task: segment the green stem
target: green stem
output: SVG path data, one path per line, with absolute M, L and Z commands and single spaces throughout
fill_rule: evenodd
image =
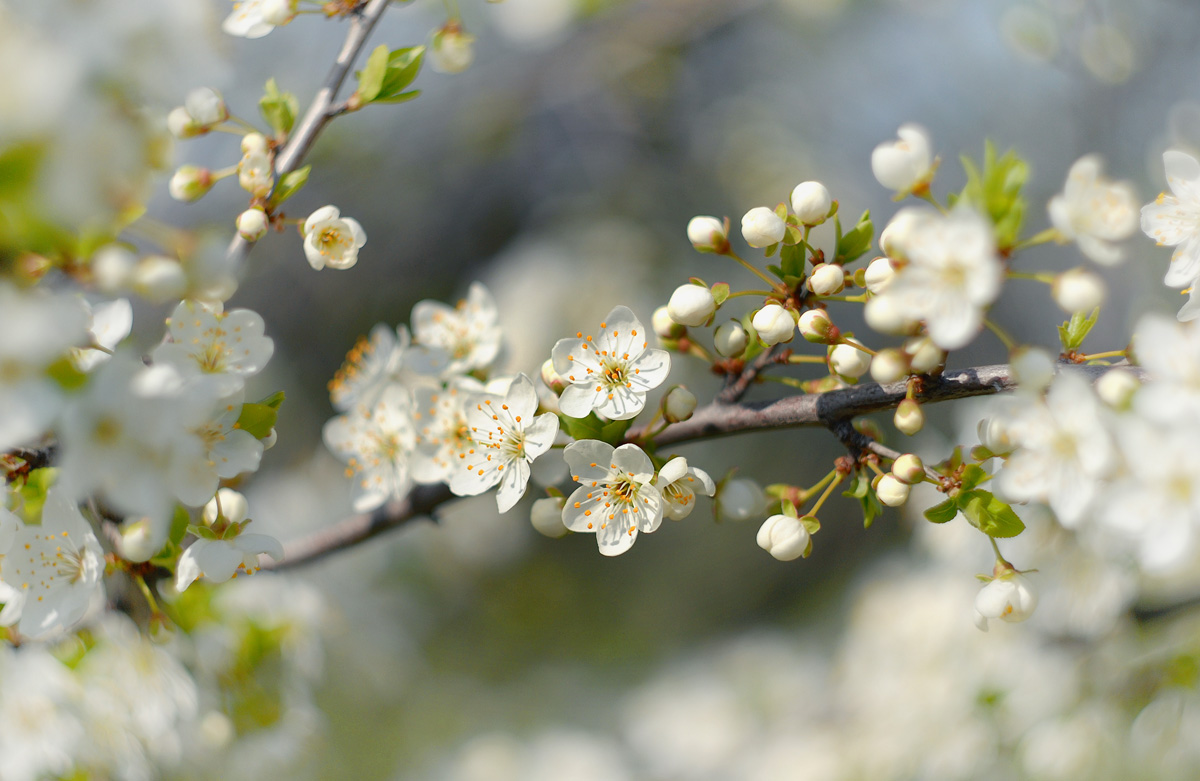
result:
M 814 494 L 826 487 L 830 481 L 836 477 L 837 473 L 836 467 L 815 484 L 802 492 L 802 500 L 801 504 Z
M 776 289 L 777 283 L 756 267 L 744 260 L 730 249 L 727 254 L 730 257 L 735 260 L 751 272 L 767 283 L 772 289 Z
M 932 194 L 929 187 L 927 185 L 918 192 L 913 193 L 915 196 L 930 203 L 943 214 L 948 214 L 947 210 L 942 206 Z
M 805 514 L 815 516 L 822 506 L 832 493 L 842 481 L 845 476 L 837 474 L 836 479 L 827 486 L 812 508 Z
M 1062 241 L 1066 239 L 1056 228 L 1049 228 L 1029 238 L 1019 242 L 1013 246 L 1012 251 L 1017 252 L 1030 247 L 1035 246 L 1053 241 Z
M 792 355 L 788 357 L 788 363 L 799 364 L 826 364 L 828 359 L 824 356 L 804 355 Z
M 1010 279 L 1022 279 L 1036 281 L 1048 284 L 1054 284 L 1056 277 L 1053 273 L 1046 272 L 1033 273 L 1013 271 L 1008 271 L 1006 276 Z
M 1002 556 L 995 538 L 989 535 L 988 538 L 992 546 L 998 563 L 1006 567 L 1010 568 L 1013 566 Z
M 872 356 L 876 355 L 876 351 L 854 341 L 843 338 L 838 343 L 853 347 Z
M 774 295 L 773 291 L 751 290 L 747 290 L 743 291 L 735 292 L 729 294 L 726 299 L 742 296 L 751 296 L 749 295 L 768 297 Z
M 1079 356 L 1086 361 L 1098 359 L 1121 357 L 1127 357 L 1127 352 L 1123 349 L 1121 350 L 1116 350 L 1090 354 Z
M 868 297 L 866 293 L 858 295 L 838 295 L 820 296 L 819 299 L 823 301 L 835 301 L 857 303 L 862 303 L 866 301 Z
M 759 375 L 763 380 L 775 382 L 799 389 L 804 391 L 804 381 L 795 378 L 771 375 Z
M 984 325 L 991 331 L 992 331 L 1008 350 L 1013 350 L 1016 346 L 1016 342 L 1002 329 L 990 319 L 984 319 Z

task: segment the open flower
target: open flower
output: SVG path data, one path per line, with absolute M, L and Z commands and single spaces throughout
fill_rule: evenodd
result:
M 1194 288 L 1200 279 L 1200 161 L 1183 152 L 1170 150 L 1163 154 L 1165 172 L 1171 193 L 1162 192 L 1154 202 L 1143 206 L 1141 213 L 1141 226 L 1143 231 L 1159 245 L 1176 246 L 1163 284 L 1174 288 Z M 1200 308 L 1193 297 L 1179 313 L 1179 320 L 1191 320 L 1200 315 Z
M 1131 185 L 1125 182 L 1114 183 L 1103 177 L 1101 159 L 1095 155 L 1088 155 L 1077 161 L 1070 169 L 1063 193 L 1054 197 L 1048 204 L 1049 217 L 1054 227 L 1067 239 L 1076 241 L 1081 252 L 1095 262 L 1104 265 L 1113 265 L 1123 259 L 1123 252 L 1111 243 L 1126 239 L 1137 229 L 1138 221 L 1136 195 Z
M 695 506 L 695 493 L 699 492 L 711 497 L 715 492 L 715 484 L 709 475 L 702 470 L 689 466 L 686 459 L 682 457 L 676 457 L 662 467 L 655 482 L 661 489 L 664 504 L 663 513 L 672 520 L 680 520 L 690 515 Z
M 326 423 L 323 432 L 324 441 L 332 453 L 347 464 L 347 475 L 353 479 L 351 492 L 354 510 L 362 513 L 380 506 L 390 499 L 401 500 L 407 495 L 411 487 L 409 460 L 415 446 L 416 436 L 413 428 L 409 390 L 395 383 L 386 387 L 372 406 L 360 405 Z
M 367 237 L 360 224 L 352 218 L 340 216 L 340 211 L 334 206 L 328 205 L 313 212 L 306 220 L 303 227 L 305 253 L 309 263 L 315 269 L 319 270 L 327 266 L 336 269 L 348 269 L 356 264 L 359 249 L 366 243 Z
M 935 164 L 931 157 L 930 140 L 926 131 L 919 125 L 908 123 L 898 129 L 898 139 L 880 144 L 873 150 L 871 158 L 872 171 L 880 184 L 899 193 L 906 193 L 918 190 L 928 185 L 934 174 Z
M 180 558 L 176 573 L 176 589 L 183 592 L 196 580 L 201 578 L 210 583 L 221 583 L 236 577 L 239 572 L 254 574 L 260 570 L 259 554 L 269 555 L 277 561 L 282 560 L 284 554 L 282 546 L 276 539 L 267 535 L 252 533 L 242 533 L 231 539 L 198 539 L 187 548 Z
M 623 306 L 616 306 L 601 324 L 600 335 L 594 339 L 580 332 L 573 338 L 560 339 L 552 350 L 554 370 L 568 383 L 559 400 L 561 412 L 569 416 L 583 419 L 593 410 L 613 421 L 634 418 L 644 407 L 646 393 L 661 384 L 667 377 L 670 367 L 670 355 L 662 349 L 647 349 L 646 331 L 631 310 Z
M 294 17 L 296 9 L 295 0 L 234 0 L 234 9 L 222 24 L 223 31 L 230 35 L 250 39 L 263 37 L 276 27 L 287 23 Z
M 504 396 L 488 393 L 474 395 L 467 401 L 467 421 L 475 446 L 460 454 L 449 483 L 452 493 L 461 496 L 478 495 L 498 484 L 497 503 L 500 513 L 511 509 L 524 494 L 530 475 L 530 464 L 550 448 L 558 431 L 559 421 L 555 414 L 547 413 L 534 417 L 539 402 L 532 381 L 522 373 L 512 382 Z
M 222 378 L 222 392 L 227 395 L 239 389 L 244 379 L 261 371 L 273 354 L 274 342 L 264 335 L 265 325 L 261 316 L 249 309 L 237 309 L 221 314 L 195 302 L 183 301 L 174 310 L 168 322 L 171 341 L 159 345 L 152 353 L 154 361 L 171 365 L 186 377 L 199 374 Z
M 440 348 L 446 352 L 449 362 L 444 368 L 444 374 L 459 374 L 491 366 L 499 354 L 502 344 L 502 333 L 498 321 L 498 312 L 493 298 L 483 284 L 474 281 L 469 288 L 467 297 L 453 306 L 438 301 L 424 300 L 417 303 L 412 310 L 412 325 L 416 342 L 426 347 Z
M 582 484 L 567 500 L 563 513 L 563 522 L 569 530 L 580 533 L 595 533 L 600 552 L 607 556 L 617 556 L 632 547 L 639 533 L 653 533 L 661 524 L 664 508 L 662 492 L 653 485 L 654 469 L 649 457 L 636 445 L 627 444 L 615 449 L 609 444 L 596 440 L 580 440 L 564 448 L 564 457 L 570 467 L 572 479 Z
M 467 417 L 467 403 L 471 396 L 484 390 L 483 385 L 471 377 L 455 377 L 444 387 L 419 387 L 414 390 L 415 403 L 413 413 L 418 439 L 412 463 L 413 479 L 421 483 L 448 482 L 457 469 L 459 463 L 475 445 Z
M 988 631 L 988 619 L 998 619 L 1011 623 L 1021 622 L 1029 618 L 1035 609 L 1038 601 L 1037 594 L 1029 580 L 1015 570 L 1010 570 L 988 582 L 977 595 L 975 602 L 975 623 L 982 631 Z

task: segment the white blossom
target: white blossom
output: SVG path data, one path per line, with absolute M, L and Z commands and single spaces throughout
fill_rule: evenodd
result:
M 632 547 L 639 533 L 652 533 L 660 526 L 663 515 L 663 495 L 653 484 L 654 469 L 649 457 L 636 445 L 626 444 L 614 449 L 611 445 L 597 440 L 581 440 L 566 446 L 564 457 L 570 467 L 572 479 L 581 484 L 568 498 L 563 511 L 563 521 L 567 528 L 578 533 L 595 533 L 600 553 L 607 556 L 620 555 Z
M 342 217 L 336 206 L 328 205 L 311 213 L 303 225 L 304 247 L 307 260 L 314 269 L 319 270 L 326 267 L 342 270 L 350 268 L 357 263 L 359 249 L 366 243 L 367 237 L 360 224 L 354 218 Z
M 574 338 L 559 339 L 552 351 L 555 370 L 568 384 L 559 398 L 560 410 L 570 417 L 583 418 L 593 411 L 612 420 L 623 420 L 635 417 L 644 407 L 646 393 L 661 384 L 670 371 L 670 355 L 664 350 L 649 348 L 644 327 L 629 308 L 617 305 L 606 317 L 596 338 L 578 332 Z
M 845 277 L 844 269 L 840 265 L 828 263 L 822 263 L 812 269 L 806 283 L 809 290 L 818 296 L 828 296 L 838 294 L 844 289 Z
M 256 198 L 264 198 L 269 194 L 274 184 L 274 163 L 272 154 L 268 152 L 252 152 L 245 155 L 238 164 L 238 180 L 241 187 Z
M 443 387 L 422 386 L 414 389 L 413 419 L 417 436 L 417 444 L 412 460 L 412 477 L 419 483 L 448 482 L 459 468 L 461 462 L 475 445 L 467 415 L 467 403 L 471 396 L 484 390 L 482 384 L 470 377 L 454 377 Z
M 1164 282 L 1169 287 L 1194 289 L 1200 278 L 1200 161 L 1182 151 L 1169 150 L 1163 154 L 1165 173 L 1171 193 L 1163 192 L 1152 202 L 1141 209 L 1141 229 L 1160 246 L 1176 246 Z M 1200 315 L 1200 308 L 1194 295 L 1178 314 L 1179 320 L 1191 320 Z
M 263 369 L 273 354 L 274 342 L 264 335 L 265 325 L 261 316 L 249 309 L 237 309 L 226 312 L 217 312 L 197 302 L 183 301 L 177 305 L 168 321 L 169 341 L 158 346 L 152 354 L 155 363 L 173 366 L 186 377 L 204 375 L 219 379 L 224 393 L 228 394 L 240 389 L 245 378 L 255 375 Z
M 1054 280 L 1052 287 L 1052 296 L 1060 308 L 1069 313 L 1089 313 L 1104 302 L 1106 291 L 1103 280 L 1097 275 L 1082 268 L 1076 268 L 1063 273 Z
M 569 531 L 563 523 L 563 508 L 565 504 L 565 498 L 559 496 L 555 497 L 548 497 L 535 501 L 531 509 L 531 523 L 535 530 L 544 536 L 556 539 L 565 536 Z
M 416 434 L 413 426 L 410 393 L 404 386 L 394 384 L 385 388 L 371 405 L 360 404 L 326 423 L 323 430 L 324 441 L 332 453 L 347 464 L 346 473 L 352 480 L 351 494 L 354 509 L 358 512 L 370 511 L 390 500 L 400 500 L 407 496 L 412 484 L 410 461 L 416 445 Z
M 271 536 L 254 533 L 241 533 L 231 539 L 197 539 L 183 551 L 176 570 L 175 589 L 182 592 L 198 579 L 213 583 L 224 583 L 240 573 L 253 574 L 260 570 L 259 555 L 268 555 L 277 561 L 282 560 L 284 555 L 282 545 Z
M 1038 599 L 1037 594 L 1029 580 L 1021 574 L 1011 571 L 995 578 L 984 585 L 977 595 L 975 600 L 976 624 L 986 632 L 988 619 L 998 619 L 1011 623 L 1021 622 L 1029 618 L 1037 606 Z
M 414 339 L 420 345 L 437 348 L 445 352 L 449 361 L 444 368 L 445 374 L 460 374 L 491 367 L 500 354 L 503 340 L 496 303 L 486 287 L 473 281 L 466 297 L 453 306 L 431 300 L 417 302 L 412 311 L 412 323 Z
M 253 39 L 263 37 L 272 31 L 277 24 L 267 21 L 267 15 L 268 7 L 272 0 L 234 0 L 234 7 L 232 11 L 222 24 L 222 30 L 232 36 Z
M 72 351 L 72 360 L 78 369 L 87 372 L 106 361 L 119 342 L 123 341 L 131 332 L 133 320 L 132 307 L 128 299 L 123 298 L 97 304 L 93 307 L 84 305 L 89 311 L 91 324 L 88 330 L 91 337 L 90 349 L 76 349 Z
M 697 250 L 711 252 L 720 250 L 728 246 L 725 223 L 715 217 L 707 216 L 696 216 L 689 221 L 686 232 L 689 240 Z
M 751 478 L 735 478 L 722 483 L 716 495 L 717 516 L 723 520 L 740 522 L 760 517 L 767 505 L 767 498 L 762 488 Z
M 876 257 L 869 263 L 865 271 L 865 286 L 870 293 L 877 295 L 884 293 L 889 286 L 895 275 L 895 269 L 888 257 Z
M 683 421 L 691 417 L 697 405 L 697 397 L 685 387 L 680 385 L 672 388 L 667 394 L 664 399 L 662 408 L 664 419 L 671 423 Z
M 695 506 L 695 494 L 700 493 L 706 496 L 713 496 L 716 490 L 715 483 L 705 471 L 690 465 L 684 457 L 676 457 L 667 462 L 659 471 L 655 482 L 661 489 L 663 500 L 663 512 L 666 517 L 675 520 L 680 520 L 690 515 Z
M 469 68 L 474 58 L 473 48 L 475 37 L 463 31 L 457 22 L 452 22 L 434 31 L 431 35 L 429 52 L 431 68 L 440 73 L 457 74 Z
M 1138 413 L 1148 419 L 1172 426 L 1179 419 L 1194 420 L 1196 415 L 1200 415 L 1200 331 L 1193 323 L 1178 323 L 1159 315 L 1147 314 L 1136 324 L 1132 339 L 1133 350 L 1138 363 L 1153 377 L 1153 381 L 1145 384 L 1135 397 L 1134 405 Z
M 190 117 L 200 125 L 208 127 L 218 124 L 228 118 L 229 113 L 225 103 L 220 93 L 214 89 L 206 87 L 192 89 L 185 98 L 184 107 Z
M 755 313 L 751 322 L 760 339 L 767 345 L 771 345 L 788 342 L 794 337 L 797 328 L 796 321 L 791 312 L 780 305 L 775 303 L 769 303 Z
M 1050 200 L 1048 209 L 1051 222 L 1064 238 L 1076 241 L 1082 253 L 1095 262 L 1104 265 L 1112 265 L 1123 260 L 1123 252 L 1111 243 L 1128 238 L 1138 229 L 1137 197 L 1131 184 L 1124 182 L 1114 183 L 1102 176 L 1102 163 L 1097 155 L 1087 155 L 1072 165 L 1063 192 Z
M 881 143 L 872 151 L 871 166 L 877 181 L 886 188 L 902 193 L 910 192 L 928 184 L 933 175 L 934 165 L 931 154 L 929 136 L 923 128 L 909 122 L 898 129 L 898 140 Z

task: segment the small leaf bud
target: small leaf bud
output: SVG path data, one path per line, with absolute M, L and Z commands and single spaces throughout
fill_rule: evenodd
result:
M 664 418 L 670 423 L 680 422 L 689 419 L 692 415 L 697 405 L 697 398 L 685 386 L 679 385 L 672 388 L 664 397 L 663 406 Z
M 882 503 L 891 507 L 899 507 L 905 504 L 909 498 L 910 486 L 899 480 L 894 474 L 885 474 L 877 478 L 876 491 L 877 496 Z
M 671 317 L 667 306 L 660 306 L 654 312 L 652 316 L 652 326 L 657 336 L 663 339 L 677 339 L 682 336 L 686 331 L 685 327 L 675 322 Z
M 687 226 L 687 235 L 694 248 L 702 252 L 722 252 L 728 248 L 728 239 L 724 222 L 712 216 L 696 216 L 691 219 Z
M 761 487 L 754 480 L 747 478 L 737 478 L 725 482 L 718 490 L 716 497 L 716 511 L 720 520 L 740 522 L 760 517 L 767 505 L 767 498 Z
M 253 207 L 241 213 L 238 217 L 236 222 L 238 234 L 247 241 L 257 241 L 265 235 L 269 227 L 269 221 L 263 209 L 258 207 Z
M 911 436 L 920 431 L 924 426 L 925 416 L 919 404 L 914 399 L 904 399 L 899 403 L 894 416 L 894 424 L 897 429 L 906 435 Z
M 830 344 L 840 338 L 840 332 L 832 322 L 827 312 L 823 309 L 812 309 L 803 313 L 799 319 L 799 329 L 802 336 L 809 342 L 821 344 Z
M 1063 273 L 1056 278 L 1051 288 L 1054 300 L 1059 307 L 1069 313 L 1090 312 L 1103 303 L 1106 295 L 1106 291 L 1103 279 L 1097 275 L 1082 268 L 1076 268 Z
M 839 265 L 822 263 L 813 268 L 806 282 L 808 289 L 816 295 L 821 296 L 835 295 L 844 289 L 845 277 L 844 269 Z
M 716 303 L 712 293 L 707 287 L 691 284 L 680 285 L 673 293 L 667 305 L 667 311 L 673 321 L 682 325 L 695 327 L 704 325 L 716 310 Z
M 808 226 L 813 226 L 823 223 L 827 218 L 832 206 L 832 199 L 830 193 L 822 183 L 815 181 L 800 182 L 791 193 L 791 203 L 793 211 L 801 223 Z
M 530 517 L 533 528 L 541 534 L 547 537 L 556 539 L 564 536 L 569 532 L 563 522 L 562 513 L 566 498 L 561 497 L 544 497 L 534 502 L 531 511 Z
M 878 351 L 872 358 L 870 372 L 873 379 L 877 382 L 884 384 L 899 381 L 908 375 L 909 369 L 907 358 L 900 350 L 893 348 L 888 348 Z
M 923 481 L 925 475 L 923 461 L 917 456 L 911 453 L 902 455 L 894 461 L 892 468 L 892 474 L 904 484 L 913 485 Z
M 796 328 L 796 322 L 791 312 L 778 304 L 772 303 L 766 305 L 753 316 L 752 323 L 760 338 L 765 344 L 770 345 L 787 342 L 793 338 Z
M 811 541 L 811 535 L 798 518 L 781 514 L 770 516 L 762 525 L 756 536 L 756 543 L 779 561 L 791 561 L 803 556 Z
M 844 343 L 833 347 L 830 353 L 830 365 L 834 372 L 844 377 L 857 378 L 866 374 L 870 367 L 872 359 L 870 354 L 849 344 Z M 862 344 L 853 338 L 845 341 L 855 344 Z
M 717 328 L 714 335 L 714 346 L 719 355 L 730 358 L 737 357 L 743 353 L 748 343 L 747 333 L 741 323 L 735 320 L 730 320 Z
M 877 257 L 870 262 L 865 271 L 865 288 L 874 295 L 882 294 L 890 285 L 895 276 L 895 269 L 888 257 Z
M 1131 372 L 1123 369 L 1114 369 L 1107 372 L 1096 384 L 1096 391 L 1100 398 L 1111 407 L 1118 410 L 1127 409 L 1135 392 L 1140 388 L 1141 384 L 1137 377 Z
M 770 207 L 755 207 L 747 212 L 742 218 L 741 227 L 743 238 L 751 247 L 764 248 L 782 241 L 786 234 L 786 224 Z
M 191 202 L 199 199 L 211 189 L 215 182 L 209 170 L 192 165 L 185 165 L 178 168 L 171 178 L 168 185 L 169 193 L 173 199 L 185 202 Z

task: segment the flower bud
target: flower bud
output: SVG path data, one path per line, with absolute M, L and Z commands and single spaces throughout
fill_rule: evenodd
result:
M 257 241 L 265 235 L 269 227 L 269 221 L 264 210 L 258 207 L 253 207 L 241 213 L 238 217 L 236 222 L 237 230 L 240 236 L 247 241 Z
M 1002 574 L 986 584 L 977 595 L 975 602 L 975 611 L 984 619 L 999 619 L 1012 623 L 1024 621 L 1032 615 L 1038 603 L 1037 593 L 1031 582 L 1021 574 L 1009 569 L 1008 574 Z M 980 628 L 987 627 L 985 620 Z
M 913 373 L 928 374 L 943 365 L 947 354 L 940 348 L 927 336 L 919 336 L 905 341 L 904 351 L 909 357 L 910 368 Z
M 178 139 L 185 139 L 194 137 L 207 132 L 192 116 L 183 106 L 172 109 L 167 116 L 167 127 L 172 136 Z
M 203 508 L 202 515 L 204 522 L 211 527 L 218 519 L 218 500 L 220 507 L 220 515 L 224 517 L 229 524 L 241 523 L 247 518 L 248 506 L 246 499 L 241 493 L 228 488 L 220 488 L 217 493 L 217 497 L 209 501 Z
M 1124 369 L 1113 369 L 1104 374 L 1096 384 L 1096 391 L 1100 398 L 1111 407 L 1118 410 L 1127 409 L 1135 392 L 1140 388 L 1141 384 L 1137 377 L 1131 372 Z
M 274 184 L 272 155 L 265 152 L 254 152 L 245 155 L 240 162 L 238 168 L 238 175 L 239 185 L 255 197 L 265 197 L 270 191 Z
M 204 87 L 191 90 L 186 97 L 184 104 L 185 109 L 192 119 L 206 131 L 228 118 L 229 113 L 225 103 L 220 93 L 210 88 Z
M 894 348 L 887 348 L 877 352 L 872 358 L 870 372 L 873 379 L 877 382 L 883 384 L 899 381 L 908 375 L 909 369 L 907 358 L 901 351 Z
M 922 460 L 914 454 L 909 453 L 902 455 L 894 461 L 891 472 L 894 476 L 904 484 L 913 485 L 922 482 L 925 474 Z
M 566 381 L 561 376 L 554 368 L 553 359 L 547 359 L 543 364 L 541 368 L 541 377 L 546 386 L 556 394 L 561 394 L 566 385 Z
M 832 201 L 830 193 L 822 183 L 815 181 L 806 181 L 796 186 L 791 195 L 791 203 L 793 211 L 801 223 L 808 226 L 813 226 L 823 223 L 827 218 L 832 206 Z
M 184 165 L 179 168 L 171 178 L 168 185 L 169 193 L 173 199 L 185 202 L 191 202 L 199 199 L 211 189 L 215 182 L 209 170 L 192 165 Z
M 134 519 L 127 519 L 121 527 L 117 553 L 126 561 L 138 563 L 148 561 L 163 549 L 169 535 L 170 524 L 164 522 L 156 523 L 149 517 Z
M 1022 347 L 1014 351 L 1010 358 L 1011 371 L 1019 387 L 1025 391 L 1037 393 L 1047 388 L 1053 379 L 1056 367 L 1055 359 L 1045 350 L 1033 347 Z
M 687 226 L 687 235 L 694 248 L 702 252 L 721 252 L 729 246 L 724 222 L 712 216 L 696 216 L 691 219 Z
M 680 422 L 689 419 L 692 415 L 697 405 L 697 397 L 681 384 L 672 388 L 664 397 L 663 406 L 664 418 L 670 423 Z
M 778 304 L 771 303 L 756 312 L 752 319 L 752 324 L 763 342 L 768 345 L 772 345 L 789 341 L 793 338 L 796 328 L 796 322 L 790 311 Z
M 871 328 L 879 333 L 890 334 L 904 334 L 911 333 L 917 324 L 892 297 L 881 295 L 872 298 L 866 302 L 863 312 L 864 319 Z
M 849 344 L 844 343 L 833 347 L 829 354 L 830 365 L 834 372 L 844 377 L 851 378 L 858 378 L 868 372 L 873 357 L 868 353 Z M 847 341 L 857 345 L 862 343 L 854 339 L 849 339 Z
M 840 265 L 822 263 L 813 268 L 806 283 L 809 290 L 819 296 L 835 295 L 844 289 L 845 275 L 844 270 Z
M 1089 313 L 1102 304 L 1105 298 L 1106 291 L 1103 279 L 1097 275 L 1082 268 L 1076 268 L 1063 273 L 1056 278 L 1051 288 L 1053 297 L 1058 306 L 1065 311 L 1072 314 L 1080 312 Z
M 684 335 L 686 331 L 685 327 L 675 322 L 671 317 L 667 306 L 660 306 L 654 312 L 652 316 L 652 325 L 653 329 L 658 336 L 663 339 L 676 339 Z
M 109 244 L 96 251 L 91 260 L 92 278 L 98 290 L 109 295 L 125 291 L 131 285 L 137 259 L 133 252 L 118 244 Z
M 803 556 L 811 541 L 811 537 L 807 529 L 799 519 L 788 515 L 778 514 L 768 518 L 759 529 L 756 539 L 758 545 L 779 561 L 791 561 Z
M 829 344 L 837 340 L 840 336 L 840 332 L 832 322 L 827 312 L 823 309 L 812 309 L 804 312 L 799 319 L 799 329 L 802 336 L 809 342 L 823 344 Z
M 879 239 L 879 246 L 884 255 L 894 261 L 903 261 L 908 259 L 907 246 L 913 236 L 915 227 L 924 217 L 926 212 L 912 207 L 903 209 L 895 214 L 881 233 Z
M 564 524 L 562 514 L 565 501 L 564 497 L 548 497 L 534 501 L 531 511 L 530 519 L 535 530 L 546 537 L 555 538 L 561 538 L 569 532 Z
M 673 321 L 682 325 L 695 327 L 704 325 L 716 310 L 717 305 L 711 291 L 706 287 L 693 284 L 686 284 L 678 287 L 671 296 L 667 305 L 667 311 Z
M 131 279 L 133 290 L 151 302 L 158 303 L 181 299 L 187 290 L 187 277 L 181 264 L 175 259 L 158 255 L 153 255 L 142 258 L 133 271 Z
M 894 416 L 894 424 L 897 429 L 906 435 L 911 436 L 920 431 L 924 426 L 925 418 L 923 411 L 915 400 L 906 398 L 899 403 Z
M 910 491 L 910 485 L 900 481 L 894 474 L 885 474 L 877 478 L 876 493 L 880 502 L 891 507 L 900 507 L 907 502 Z
M 263 134 L 255 132 L 245 134 L 242 139 L 240 145 L 243 155 L 260 154 L 266 154 L 269 150 L 269 142 Z
M 264 450 L 269 450 L 276 445 L 278 438 L 277 429 L 273 426 L 269 431 L 266 437 L 262 438 L 261 440 Z
M 977 433 L 982 445 L 995 455 L 1001 456 L 1010 453 L 1016 446 L 1007 427 L 1002 419 L 994 417 L 987 417 L 980 420 L 977 426 Z
M 884 292 L 890 285 L 896 273 L 891 261 L 886 257 L 877 257 L 870 262 L 865 271 L 865 285 L 868 291 L 874 295 L 878 295 Z
M 464 32 L 457 22 L 451 22 L 432 33 L 429 51 L 431 67 L 438 72 L 448 74 L 457 74 L 463 72 L 472 64 L 474 56 L 473 47 L 475 37 Z
M 261 7 L 262 18 L 265 23 L 275 26 L 287 25 L 296 16 L 298 0 L 264 0 Z
M 871 154 L 872 173 L 883 187 L 899 192 L 910 192 L 929 182 L 933 175 L 929 136 L 925 130 L 916 124 L 908 123 L 898 129 L 899 140 L 880 143 Z
M 766 496 L 762 489 L 754 480 L 747 478 L 737 478 L 725 482 L 718 490 L 716 498 L 716 511 L 720 520 L 740 522 L 760 517 L 767 505 Z
M 743 238 L 751 247 L 764 248 L 782 241 L 786 234 L 786 223 L 773 210 L 767 207 L 755 207 L 747 212 L 742 219 L 741 226 Z
M 717 328 L 714 334 L 714 346 L 719 355 L 730 358 L 739 356 L 743 353 L 747 345 L 748 339 L 746 331 L 740 322 L 731 319 Z

